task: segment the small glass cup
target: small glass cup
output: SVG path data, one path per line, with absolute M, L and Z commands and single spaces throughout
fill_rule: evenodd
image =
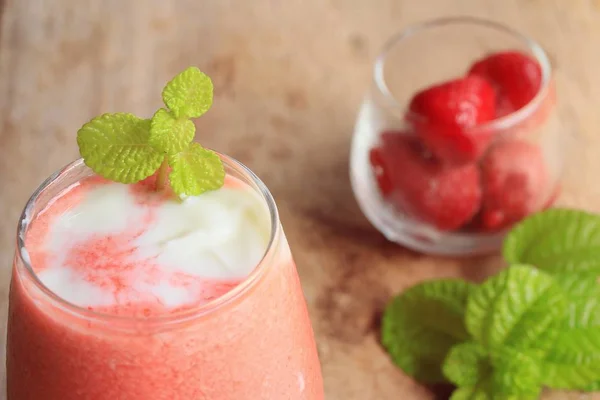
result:
M 408 28 L 390 39 L 375 62 L 373 84 L 362 105 L 356 122 L 351 151 L 350 172 L 353 191 L 363 212 L 373 225 L 391 241 L 425 253 L 444 255 L 465 255 L 491 252 L 499 248 L 508 229 L 524 217 L 550 206 L 558 195 L 564 153 L 561 148 L 561 125 L 555 107 L 555 92 L 551 66 L 546 52 L 536 42 L 505 26 L 478 18 L 458 17 L 435 20 Z M 469 129 L 469 136 L 487 140 L 487 146 L 478 159 L 469 166 L 467 172 L 455 172 L 466 165 L 453 165 L 436 159 L 414 132 L 416 116 L 407 111 L 412 96 L 421 90 L 451 79 L 465 76 L 470 66 L 493 52 L 517 51 L 527 55 L 538 63 L 541 71 L 540 89 L 524 107 Z M 518 196 L 530 195 L 531 188 L 520 188 L 518 182 L 504 182 L 508 187 L 499 200 L 520 211 L 498 229 L 487 229 L 481 218 L 493 218 L 495 214 L 482 211 L 493 201 L 491 183 L 484 181 L 485 177 L 500 179 L 492 157 L 501 158 L 503 170 L 523 167 L 523 173 L 536 181 L 536 193 L 524 200 Z M 382 173 L 374 150 L 387 140 L 403 140 L 409 138 L 422 151 L 420 173 L 415 173 L 407 157 L 399 152 L 401 170 L 393 171 L 408 188 L 396 188 Z M 472 216 L 451 230 L 437 226 L 435 222 L 414 211 L 437 207 L 436 213 L 444 214 L 464 206 L 465 201 L 445 202 L 444 196 L 460 199 L 460 192 L 468 190 L 470 182 L 481 198 L 472 208 Z M 531 158 L 532 153 L 538 162 L 535 170 L 522 160 Z M 407 204 L 403 191 L 413 190 L 413 204 Z M 445 185 L 444 194 L 437 197 L 441 185 Z M 512 168 L 502 157 L 514 160 Z M 520 199 L 527 206 L 518 208 Z
M 296 268 L 280 223 L 276 206 L 267 188 L 251 171 L 237 161 L 221 155 L 227 173 L 245 182 L 260 196 L 269 212 L 271 230 L 269 246 L 262 260 L 245 280 L 224 295 L 196 308 L 167 315 L 139 318 L 110 315 L 89 310 L 70 303 L 48 289 L 37 277 L 28 257 L 25 238 L 29 225 L 60 192 L 94 173 L 79 159 L 47 179 L 28 201 L 19 223 L 16 252 L 10 291 L 7 346 L 7 400 L 39 399 L 50 400 L 93 399 L 97 400 L 130 399 L 209 399 L 213 400 L 246 399 L 278 399 L 323 400 L 324 396 L 321 372 L 312 328 Z

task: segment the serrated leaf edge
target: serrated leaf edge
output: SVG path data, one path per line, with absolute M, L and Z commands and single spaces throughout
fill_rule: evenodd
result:
M 529 254 L 539 247 L 541 243 L 557 231 L 549 229 L 539 229 L 550 221 L 555 220 L 559 220 L 564 224 L 563 219 L 568 219 L 567 223 L 574 224 L 582 224 L 582 219 L 587 219 L 595 221 L 595 226 L 600 236 L 600 216 L 581 210 L 569 208 L 554 208 L 537 213 L 525 219 L 512 229 L 505 239 L 503 244 L 502 253 L 506 261 L 510 263 L 519 263 L 532 264 Z M 536 268 L 541 269 L 549 273 L 578 273 L 577 269 L 583 273 L 590 273 L 589 269 L 578 268 L 574 271 L 575 267 L 570 269 L 557 267 L 548 267 L 544 265 L 534 265 Z M 596 250 L 600 256 L 600 244 L 597 246 L 589 246 L 577 249 L 569 249 L 569 251 L 560 253 L 560 258 L 565 258 L 567 254 L 580 254 L 583 252 L 588 253 L 592 250 Z M 533 241 L 523 248 L 519 248 L 523 243 L 523 236 L 531 236 L 526 234 L 528 230 L 533 230 L 538 233 Z M 554 253 L 551 248 L 544 256 L 544 259 L 552 260 L 557 257 L 557 253 Z
M 487 342 L 490 336 L 490 332 L 493 327 L 493 317 L 497 314 L 498 297 L 506 287 L 511 274 L 515 274 L 520 270 L 529 272 L 535 275 L 547 277 L 549 284 L 540 291 L 536 296 L 535 300 L 515 318 L 516 321 L 507 332 L 503 341 L 510 337 L 512 332 L 514 331 L 514 327 L 519 325 L 525 314 L 543 299 L 548 290 L 552 290 L 554 288 L 558 289 L 550 275 L 529 265 L 517 264 L 509 267 L 480 285 L 476 290 L 471 293 L 467 302 L 465 317 L 465 325 L 469 333 L 487 348 L 491 348 Z M 485 314 L 484 321 L 480 325 L 483 327 L 482 332 L 474 332 L 471 320 L 473 319 L 472 315 L 473 311 L 469 312 L 469 310 L 474 308 L 476 304 L 474 299 L 477 298 L 476 293 L 482 291 L 497 290 L 492 287 L 490 281 L 495 280 L 497 281 L 501 279 L 501 289 L 493 297 L 491 304 L 491 309 Z M 477 305 L 477 309 L 485 311 L 481 306 Z M 504 344 L 496 344 L 495 348 Z M 485 296 L 489 298 L 493 296 Z

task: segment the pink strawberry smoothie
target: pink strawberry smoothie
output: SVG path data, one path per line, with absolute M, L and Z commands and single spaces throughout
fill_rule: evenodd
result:
M 195 197 L 180 199 L 171 194 L 152 192 L 152 179 L 133 185 L 124 185 L 93 177 L 79 180 L 68 186 L 31 216 L 24 237 L 24 247 L 16 258 L 11 286 L 7 354 L 8 400 L 114 400 L 164 400 L 323 399 L 323 387 L 313 334 L 299 280 L 285 237 L 278 224 L 272 233 L 271 215 L 264 198 L 241 180 L 228 175 L 224 188 Z

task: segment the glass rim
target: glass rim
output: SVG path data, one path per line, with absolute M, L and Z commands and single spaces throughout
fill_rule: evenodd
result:
M 86 167 L 82 158 L 78 159 L 68 164 L 51 175 L 36 189 L 27 202 L 21 214 L 17 227 L 17 245 L 16 256 L 24 267 L 26 278 L 30 280 L 52 304 L 76 317 L 101 323 L 113 323 L 125 327 L 159 327 L 175 325 L 196 320 L 218 311 L 250 291 L 259 281 L 263 277 L 273 260 L 281 233 L 281 229 L 278 210 L 272 195 L 261 179 L 242 163 L 228 156 L 217 152 L 219 156 L 226 166 L 240 173 L 254 185 L 253 189 L 261 195 L 268 208 L 270 219 L 270 237 L 265 251 L 261 259 L 247 276 L 237 285 L 226 293 L 208 302 L 186 310 L 170 314 L 146 317 L 122 316 L 90 310 L 85 307 L 79 306 L 64 299 L 44 285 L 33 269 L 28 255 L 24 256 L 25 244 L 25 237 L 29 224 L 30 214 L 41 194 L 63 175 L 78 168 Z
M 450 25 L 472 25 L 487 28 L 505 33 L 522 42 L 528 49 L 540 66 L 542 78 L 540 88 L 534 97 L 523 107 L 506 115 L 470 128 L 474 130 L 506 129 L 518 124 L 523 121 L 542 105 L 551 86 L 552 65 L 546 51 L 537 41 L 504 24 L 483 18 L 467 16 L 456 16 L 435 19 L 414 24 L 391 36 L 385 43 L 375 61 L 373 72 L 373 77 L 375 85 L 389 106 L 395 109 L 403 108 L 402 104 L 396 99 L 387 85 L 384 70 L 388 55 L 396 45 L 424 31 Z

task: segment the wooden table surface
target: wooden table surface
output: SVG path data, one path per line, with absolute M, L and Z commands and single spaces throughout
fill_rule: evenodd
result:
M 0 210 L 4 226 L 0 234 L 0 297 L 4 316 L 17 217 L 29 195 L 47 175 L 77 156 L 75 133 L 82 123 L 101 112 L 128 111 L 147 117 L 159 106 L 161 85 L 186 66 L 197 65 L 212 77 L 217 88 L 214 108 L 197 123 L 198 141 L 241 160 L 262 177 L 275 196 L 298 265 L 319 345 L 328 400 L 409 399 L 434 399 L 434 392 L 413 382 L 393 366 L 377 342 L 377 319 L 385 303 L 394 293 L 426 278 L 456 276 L 479 280 L 499 265 L 496 258 L 451 259 L 423 256 L 386 242 L 361 215 L 350 189 L 348 174 L 348 155 L 355 114 L 370 81 L 371 64 L 385 38 L 412 23 L 439 16 L 466 14 L 491 18 L 507 23 L 539 40 L 547 48 L 555 65 L 561 112 L 570 139 L 562 203 L 600 211 L 600 137 L 597 132 L 600 126 L 600 1 L 594 0 L 311 0 L 53 0 L 0 0 Z M 554 393 L 547 397 L 567 399 L 566 393 Z

